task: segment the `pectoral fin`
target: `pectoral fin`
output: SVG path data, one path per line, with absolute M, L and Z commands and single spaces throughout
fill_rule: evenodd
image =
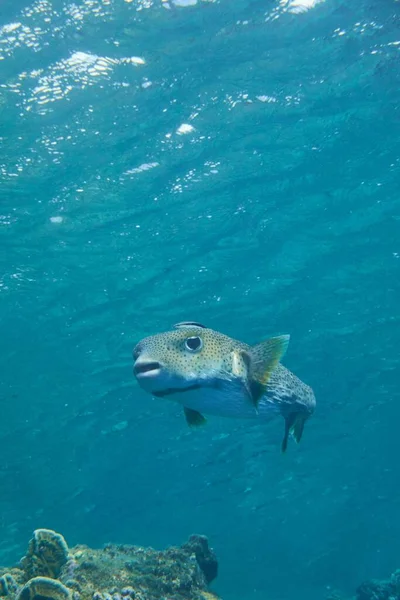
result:
M 250 363 L 251 360 L 249 355 L 246 351 L 242 350 L 234 350 L 232 353 L 232 374 L 236 377 L 242 378 L 243 379 L 247 379 L 249 375 Z
M 184 412 L 186 420 L 189 426 L 194 427 L 203 425 L 207 422 L 205 418 L 200 412 L 184 407 Z
M 241 380 L 245 389 L 245 392 L 248 397 L 250 402 L 254 405 L 253 392 L 251 385 L 250 375 L 251 367 L 251 359 L 249 355 L 246 351 L 237 349 L 232 352 L 232 374 L 237 378 Z
M 232 351 L 232 374 L 242 380 L 250 400 L 257 410 L 258 403 L 263 394 L 273 371 L 285 353 L 290 339 L 289 334 L 277 337 L 271 338 L 250 348 L 249 351 L 239 349 Z
M 284 437 L 282 443 L 281 449 L 283 453 L 286 452 L 288 442 L 289 434 L 293 434 L 292 435 L 295 440 L 297 444 L 300 442 L 303 432 L 305 423 L 307 419 L 307 415 L 300 413 L 291 413 L 285 417 L 285 426 Z
M 289 334 L 271 338 L 251 348 L 249 354 L 252 368 L 251 371 L 251 377 L 255 385 L 253 385 L 253 397 L 254 403 L 257 407 L 259 401 L 263 394 L 273 371 L 276 367 L 286 352 L 290 338 Z

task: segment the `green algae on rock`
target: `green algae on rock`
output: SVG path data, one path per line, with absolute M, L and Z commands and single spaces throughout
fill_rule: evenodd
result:
M 70 550 L 61 535 L 51 530 L 35 530 L 33 538 L 29 544 L 27 555 L 21 559 L 19 566 L 10 569 L 0 568 L 0 597 L 5 597 L 9 600 L 218 600 L 216 595 L 208 590 L 208 584 L 217 576 L 218 564 L 214 553 L 209 547 L 207 537 L 192 535 L 188 542 L 180 547 L 170 547 L 165 552 L 139 546 L 107 544 L 103 549 L 92 549 L 84 545 L 78 545 Z

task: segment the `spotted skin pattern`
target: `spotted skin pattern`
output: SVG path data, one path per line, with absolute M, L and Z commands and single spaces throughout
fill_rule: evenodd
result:
M 144 352 L 153 360 L 161 362 L 168 371 L 189 379 L 206 379 L 215 374 L 220 374 L 223 378 L 232 375 L 232 362 L 231 353 L 236 349 L 246 350 L 248 346 L 234 340 L 226 335 L 209 329 L 194 327 L 184 329 L 162 333 L 145 338 L 134 348 L 134 356 Z M 200 337 L 202 341 L 202 347 L 200 351 L 192 352 L 186 348 L 185 341 L 192 337 Z

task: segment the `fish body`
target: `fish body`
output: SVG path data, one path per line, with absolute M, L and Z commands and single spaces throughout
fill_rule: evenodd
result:
M 176 325 L 174 330 L 147 337 L 140 341 L 133 350 L 135 376 L 140 386 L 150 394 L 177 402 L 183 406 L 187 422 L 191 427 L 205 423 L 204 415 L 209 415 L 234 418 L 267 420 L 278 413 L 285 419 L 285 431 L 281 450 L 286 451 L 289 434 L 299 443 L 305 423 L 315 410 L 315 397 L 311 388 L 300 380 L 280 363 L 289 342 L 289 335 L 271 338 L 253 347 L 195 322 L 184 322 Z

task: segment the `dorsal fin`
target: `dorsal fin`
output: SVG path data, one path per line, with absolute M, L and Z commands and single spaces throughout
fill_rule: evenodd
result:
M 201 328 L 205 328 L 207 327 L 202 324 L 194 321 L 188 321 L 184 322 L 181 322 L 174 325 L 175 328 L 185 328 L 196 327 Z

